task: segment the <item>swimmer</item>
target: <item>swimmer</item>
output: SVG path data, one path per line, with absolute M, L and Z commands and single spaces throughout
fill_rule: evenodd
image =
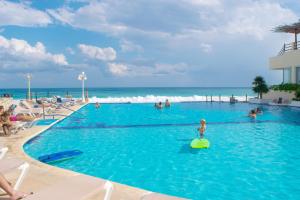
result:
M 160 103 L 156 103 L 155 106 L 157 109 L 162 109 L 163 107 L 162 102 L 158 102 Z
M 165 102 L 165 107 L 170 107 L 171 105 L 171 104 L 167 98 Z
M 198 128 L 199 134 L 200 134 L 200 138 L 201 140 L 204 136 L 204 132 L 206 131 L 206 120 L 205 119 L 201 119 L 200 124 L 200 128 Z
M 255 110 L 251 110 L 248 116 L 254 119 L 256 118 L 256 114 Z
M 258 107 L 258 109 L 257 107 L 255 111 L 256 113 L 257 114 L 263 114 L 262 110 Z
M 100 108 L 100 104 L 97 102 L 96 101 L 95 107 L 96 109 Z

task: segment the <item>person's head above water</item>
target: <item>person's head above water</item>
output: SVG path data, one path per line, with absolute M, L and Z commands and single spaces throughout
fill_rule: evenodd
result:
M 206 120 L 204 119 L 202 119 L 201 118 L 200 123 L 202 126 L 205 125 L 206 125 Z

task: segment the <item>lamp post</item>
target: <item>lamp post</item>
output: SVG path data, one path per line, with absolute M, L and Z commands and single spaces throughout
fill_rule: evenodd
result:
M 87 76 L 86 76 L 85 72 L 82 72 L 80 75 L 79 73 L 78 80 L 82 81 L 82 102 L 85 102 L 84 87 L 84 81 L 87 80 Z
M 29 73 L 27 74 L 26 75 L 28 86 L 28 100 L 31 100 L 31 87 L 30 83 L 31 85 L 32 74 Z

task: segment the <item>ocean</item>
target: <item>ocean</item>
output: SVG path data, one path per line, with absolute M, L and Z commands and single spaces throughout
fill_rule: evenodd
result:
M 213 87 L 209 88 L 207 87 L 203 88 L 199 87 L 172 87 L 164 88 L 138 87 L 134 88 L 133 87 L 129 88 L 87 88 L 88 95 L 89 97 L 106 98 L 136 97 L 157 96 L 182 97 L 205 96 L 224 96 L 228 97 L 233 95 L 242 97 L 246 96 L 255 96 L 251 88 L 239 87 L 234 88 L 232 87 Z M 32 98 L 50 97 L 55 96 L 59 96 L 63 97 L 67 95 L 71 95 L 72 97 L 77 98 L 81 97 L 81 88 L 31 88 Z M 23 89 L 17 88 L 19 89 L 0 89 L 0 95 L 8 94 L 12 95 L 14 99 L 25 99 L 27 95 L 27 88 L 21 88 Z

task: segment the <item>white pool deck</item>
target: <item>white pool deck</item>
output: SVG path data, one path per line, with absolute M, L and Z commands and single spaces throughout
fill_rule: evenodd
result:
M 0 141 L 0 146 L 5 146 L 9 148 L 6 158 L 17 158 L 28 162 L 30 166 L 28 173 L 25 179 L 20 188 L 20 191 L 27 192 L 37 192 L 57 183 L 62 180 L 75 175 L 79 173 L 68 170 L 56 167 L 42 163 L 32 158 L 25 153 L 23 149 L 23 145 L 31 138 L 41 133 L 50 127 L 50 125 L 46 126 L 34 126 L 28 129 L 20 131 L 17 134 L 6 137 L 1 134 Z M 113 190 L 111 199 L 116 200 L 130 200 L 141 199 L 144 195 L 149 193 L 149 191 L 133 187 L 118 183 L 113 182 Z M 179 198 L 168 196 L 156 194 L 151 194 L 147 199 L 159 200 L 168 199 L 179 199 Z M 9 181 L 14 182 L 17 177 L 17 173 L 13 172 L 9 174 L 5 174 Z M 99 200 L 99 195 L 102 200 L 104 196 L 104 191 L 99 190 L 99 194 L 87 199 L 94 200 Z M 67 116 L 74 112 L 65 109 L 60 113 Z M 70 108 L 75 111 L 79 109 L 84 105 L 76 105 Z M 8 199 L 7 197 L 0 195 L 0 200 Z M 66 117 L 61 116 L 57 118 L 61 120 Z

